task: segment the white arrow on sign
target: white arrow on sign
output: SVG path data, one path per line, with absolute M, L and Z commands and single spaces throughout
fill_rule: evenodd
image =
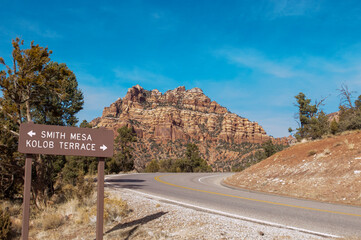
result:
M 100 148 L 101 149 L 104 151 L 108 148 L 103 144 Z
M 31 137 L 35 136 L 36 135 L 35 131 L 34 133 L 32 129 L 31 132 L 30 130 L 27 134 Z

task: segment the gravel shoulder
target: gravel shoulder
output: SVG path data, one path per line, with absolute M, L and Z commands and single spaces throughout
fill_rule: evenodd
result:
M 134 191 L 126 189 L 117 189 L 107 188 L 107 192 L 116 197 L 120 197 L 127 202 L 131 210 L 130 214 L 119 222 L 105 228 L 106 233 L 103 239 L 208 239 L 299 239 L 325 239 L 325 238 L 292 230 L 258 224 L 241 220 L 201 211 L 180 206 L 165 202 L 155 197 L 150 197 Z

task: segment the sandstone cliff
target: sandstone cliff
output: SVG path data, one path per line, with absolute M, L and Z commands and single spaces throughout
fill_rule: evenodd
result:
M 180 151 L 183 145 L 189 141 L 197 142 L 201 151 L 208 162 L 217 168 L 215 163 L 226 156 L 227 163 L 221 164 L 222 170 L 224 166 L 230 166 L 232 162 L 241 161 L 244 154 L 250 152 L 230 150 L 232 145 L 234 149 L 241 144 L 256 146 L 270 139 L 278 143 L 285 144 L 289 139 L 274 139 L 266 134 L 263 128 L 257 123 L 232 113 L 205 95 L 201 89 L 197 88 L 186 90 L 184 86 L 168 91 L 163 94 L 157 90 L 147 91 L 140 86 L 136 85 L 128 90 L 126 96 L 122 99 L 120 98 L 109 106 L 104 108 L 102 117 L 92 120 L 93 126 L 109 128 L 115 130 L 125 125 L 132 126 L 140 140 L 135 146 L 137 153 L 136 163 L 142 168 L 146 162 L 154 158 L 167 157 L 178 157 L 176 153 Z M 225 151 L 215 151 L 216 148 L 220 149 L 226 144 L 229 149 L 222 149 Z M 159 151 L 154 150 L 156 144 Z M 145 152 L 146 150 L 147 154 L 141 154 Z

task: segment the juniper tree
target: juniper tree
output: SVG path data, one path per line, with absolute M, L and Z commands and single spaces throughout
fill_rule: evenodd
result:
M 298 107 L 297 120 L 299 124 L 299 128 L 296 129 L 295 137 L 299 140 L 305 138 L 310 138 L 315 139 L 320 137 L 325 134 L 329 132 L 329 126 L 328 122 L 327 117 L 323 111 L 320 111 L 320 107 L 323 103 L 326 98 L 323 99 L 319 102 L 314 103 L 316 104 L 311 104 L 311 99 L 308 99 L 304 93 L 300 92 L 295 98 L 297 102 L 294 106 Z M 293 129 L 289 129 L 290 133 Z
M 17 38 L 11 42 L 13 47 L 11 63 L 8 66 L 3 58 L 0 58 L 0 63 L 4 69 L 0 71 L 0 88 L 2 92 L 2 97 L 0 97 L 0 160 L 1 164 L 0 173 L 0 197 L 12 197 L 16 194 L 21 192 L 24 158 L 23 154 L 17 153 L 18 133 L 20 124 L 24 122 L 30 122 L 53 125 L 65 125 L 72 126 L 77 123 L 77 119 L 74 115 L 81 110 L 84 102 L 82 93 L 78 88 L 77 80 L 73 72 L 64 64 L 59 64 L 55 62 L 51 62 L 50 55 L 53 53 L 46 47 L 42 47 L 31 42 L 29 49 L 23 49 L 24 41 Z M 46 193 L 53 190 L 53 184 L 58 173 L 65 163 L 65 158 L 57 156 L 47 156 L 37 155 L 35 158 L 33 172 L 34 177 L 32 187 L 37 200 L 44 199 Z
M 342 85 L 340 90 L 339 88 L 340 94 L 340 105 L 339 107 L 340 111 L 339 122 L 339 126 L 338 131 L 342 132 L 343 131 L 350 130 L 361 129 L 361 94 L 353 103 L 353 94 L 356 92 L 349 91 L 347 86 L 346 85 Z
M 130 144 L 137 141 L 136 134 L 132 128 L 131 127 L 123 126 L 117 130 L 118 134 L 118 135 L 115 140 L 115 149 L 117 153 L 111 160 L 107 162 L 107 172 L 110 173 L 117 173 L 121 171 L 129 171 L 134 169 L 134 160 L 132 154 L 133 147 Z

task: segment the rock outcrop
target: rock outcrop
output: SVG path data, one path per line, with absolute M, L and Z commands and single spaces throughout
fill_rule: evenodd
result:
M 99 127 L 116 128 L 125 125 L 132 125 L 140 138 L 151 138 L 157 141 L 193 140 L 204 141 L 206 140 L 213 141 L 225 140 L 223 141 L 237 143 L 246 142 L 261 143 L 270 139 L 262 127 L 257 123 L 229 112 L 228 110 L 206 96 L 201 89 L 197 88 L 186 90 L 184 86 L 168 91 L 163 94 L 156 90 L 148 91 L 137 85 L 128 90 L 128 92 L 123 99 L 120 98 L 109 107 L 105 107 L 101 118 L 96 119 L 93 123 Z
M 217 146 L 220 142 L 236 145 L 244 143 L 260 144 L 271 139 L 278 143 L 285 144 L 287 140 L 283 139 L 276 140 L 266 134 L 263 128 L 257 122 L 252 122 L 229 111 L 205 95 L 201 89 L 197 88 L 186 90 L 184 86 L 168 91 L 163 94 L 157 90 L 147 91 L 140 86 L 136 85 L 128 90 L 126 96 L 122 99 L 120 98 L 109 106 L 104 108 L 102 117 L 92 120 L 93 126 L 109 128 L 115 130 L 125 125 L 132 126 L 141 142 L 145 143 L 151 141 L 161 145 L 160 149 L 167 149 L 165 146 L 175 142 L 182 142 L 195 141 L 202 145 L 206 144 Z M 209 162 L 214 162 L 221 157 L 214 153 L 209 153 Z M 200 145 L 200 149 L 209 152 L 209 148 L 204 148 Z M 148 149 L 150 144 L 144 144 Z M 240 157 L 236 153 L 235 158 Z M 172 154 L 165 156 L 172 157 Z M 170 154 L 173 151 L 169 149 Z M 151 159 L 141 161 L 150 161 Z M 143 151 L 140 147 L 139 151 Z M 138 144 L 138 147 L 143 144 Z

